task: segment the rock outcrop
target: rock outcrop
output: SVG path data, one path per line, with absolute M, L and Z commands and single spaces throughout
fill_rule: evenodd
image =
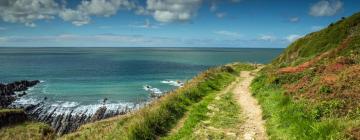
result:
M 92 122 L 111 117 L 118 115 L 122 115 L 127 113 L 136 108 L 137 107 L 129 107 L 119 108 L 115 110 L 108 109 L 105 105 L 101 106 L 96 109 L 95 113 L 90 113 L 93 108 L 89 108 L 86 110 L 78 111 L 80 110 L 72 109 L 65 110 L 61 107 L 54 107 L 50 106 L 44 102 L 34 105 L 23 106 L 24 110 L 27 115 L 27 117 L 33 120 L 44 122 L 50 125 L 58 135 L 62 135 L 74 131 L 82 125 L 86 123 Z
M 21 81 L 17 81 L 12 83 L 6 84 L 4 84 L 0 83 L 0 108 L 5 108 L 9 105 L 14 101 L 15 101 L 17 97 L 16 98 L 15 92 L 25 91 L 29 89 L 27 88 L 34 86 L 41 82 L 38 80 L 31 81 L 23 80 Z M 26 94 L 26 93 L 23 92 L 20 96 L 22 96 Z

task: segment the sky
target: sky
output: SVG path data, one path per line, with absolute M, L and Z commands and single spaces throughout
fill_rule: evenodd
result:
M 323 29 L 331 23 L 360 11 L 360 0 L 0 0 L 0 47 L 228 47 L 251 48 L 284 48 L 297 39 L 309 33 Z

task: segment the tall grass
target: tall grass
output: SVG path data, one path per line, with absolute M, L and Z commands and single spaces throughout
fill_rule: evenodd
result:
M 54 131 L 47 125 L 43 123 L 33 122 L 23 122 L 25 123 L 20 123 L 18 124 L 5 127 L 1 128 L 0 131 L 0 139 L 5 140 L 23 140 L 27 139 L 36 140 L 49 140 L 54 139 L 55 135 Z

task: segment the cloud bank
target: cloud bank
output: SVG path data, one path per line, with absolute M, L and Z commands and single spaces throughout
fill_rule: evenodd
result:
M 114 15 L 121 10 L 133 10 L 136 14 L 149 15 L 153 16 L 154 19 L 160 22 L 182 22 L 191 20 L 196 14 L 203 0 L 146 0 L 146 4 L 145 7 L 132 0 L 83 0 L 74 8 L 68 8 L 66 0 L 60 2 L 57 0 L 0 0 L 0 19 L 6 22 L 17 23 L 21 23 L 29 27 L 36 27 L 36 21 L 43 20 L 50 20 L 58 17 L 75 25 L 78 26 L 89 24 L 92 16 L 103 17 L 109 17 Z
M 71 0 L 0 0 L 0 19 L 6 22 L 17 23 L 21 23 L 29 27 L 35 27 L 37 21 L 44 20 L 50 20 L 58 18 L 71 23 L 77 26 L 81 26 L 90 23 L 93 16 L 102 17 L 109 17 L 115 15 L 122 10 L 130 10 L 139 15 L 152 16 L 156 21 L 165 23 L 176 22 L 185 22 L 189 21 L 196 16 L 199 9 L 206 0 L 146 0 L 144 5 L 134 0 L 82 0 L 76 5 L 70 7 L 68 3 Z M 221 0 L 212 0 L 214 13 L 217 17 L 222 18 L 226 15 L 226 13 L 217 11 L 217 5 Z M 237 3 L 241 0 L 227 0 L 227 2 Z

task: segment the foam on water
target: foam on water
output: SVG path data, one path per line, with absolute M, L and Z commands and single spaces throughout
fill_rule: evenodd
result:
M 162 81 L 161 82 L 161 83 L 166 84 L 177 87 L 181 87 L 185 84 L 181 81 L 177 80 L 164 80 Z

